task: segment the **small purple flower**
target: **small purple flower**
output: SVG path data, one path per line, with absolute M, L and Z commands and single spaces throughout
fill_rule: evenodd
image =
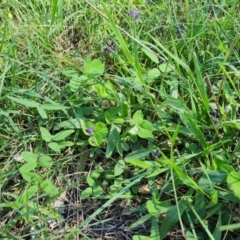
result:
M 86 130 L 87 133 L 91 135 L 92 133 L 93 135 L 94 130 L 92 126 L 89 126 Z
M 213 111 L 212 109 L 211 114 L 215 119 L 217 116 L 217 112 L 214 110 Z
M 154 160 L 154 157 L 152 153 L 150 153 L 149 156 L 150 159 L 153 160 Z
M 161 156 L 160 152 L 158 150 L 154 153 L 155 157 L 160 158 Z
M 133 16 L 136 21 L 139 17 L 139 12 L 135 11 L 136 10 L 131 10 L 128 14 L 128 16 Z
M 115 42 L 113 41 L 107 41 L 105 42 L 107 46 L 105 49 L 105 51 L 108 55 L 109 54 L 115 51 Z
M 149 158 L 152 160 L 154 160 L 156 158 L 160 158 L 161 156 L 161 155 L 157 149 L 155 152 L 149 154 Z

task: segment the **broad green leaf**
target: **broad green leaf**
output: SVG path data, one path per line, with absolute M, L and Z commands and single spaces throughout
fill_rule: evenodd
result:
M 32 107 L 36 108 L 36 107 L 40 106 L 40 103 L 39 103 L 35 101 L 30 100 L 21 98 L 22 99 L 18 98 L 12 97 L 11 96 L 7 96 L 7 98 L 11 99 L 11 100 L 16 102 L 27 107 Z
M 146 138 L 150 137 L 153 131 L 153 127 L 152 123 L 146 120 L 145 120 L 139 124 L 138 136 L 142 138 Z
M 70 141 L 64 141 L 62 142 L 58 142 L 58 144 L 60 148 L 61 149 L 65 149 L 63 148 L 69 147 L 74 145 L 74 142 Z
M 73 77 L 70 80 L 70 81 L 69 85 L 72 92 L 76 92 L 80 87 L 80 85 L 88 80 L 88 77 L 84 75 L 79 76 Z
M 35 173 L 31 172 L 22 172 L 21 174 L 24 180 L 28 182 L 29 183 L 35 182 L 39 182 L 41 180 L 40 176 Z
M 46 110 L 63 110 L 68 109 L 71 107 L 67 107 L 60 104 L 56 104 L 47 103 L 43 104 L 42 103 L 41 107 Z
M 52 136 L 48 130 L 46 128 L 40 127 L 40 131 L 43 139 L 44 141 L 49 142 L 52 140 Z
M 165 105 L 167 105 L 171 107 L 177 111 L 179 113 L 185 113 L 186 111 L 186 107 L 180 100 L 174 99 L 169 99 L 165 101 L 164 104 Z
M 138 125 L 142 123 L 143 121 L 143 116 L 142 111 L 138 110 L 138 112 L 137 110 L 133 116 L 133 121 L 135 125 Z
M 105 113 L 104 111 L 104 116 L 107 123 L 112 123 L 114 121 L 114 117 L 113 116 L 110 112 L 106 111 Z
M 80 195 L 80 199 L 82 200 L 86 199 L 90 197 L 92 193 L 92 189 L 93 188 L 89 187 L 87 188 L 83 191 L 82 191 Z
M 66 130 L 62 131 L 56 134 L 52 139 L 52 141 L 59 141 L 64 140 L 70 135 L 76 131 L 74 130 Z
M 174 68 L 171 64 L 165 63 L 163 63 L 159 65 L 159 68 L 161 72 L 166 73 L 170 72 L 174 70 Z
M 44 109 L 40 106 L 38 106 L 37 108 L 39 115 L 40 113 L 41 118 L 46 119 L 48 118 L 47 114 Z
M 158 57 L 154 54 L 148 50 L 144 48 L 142 48 L 142 50 L 154 63 L 158 64 L 159 62 Z
M 107 143 L 106 153 L 106 157 L 109 158 L 112 154 L 117 144 L 120 140 L 120 135 L 116 127 L 114 126 L 116 125 L 112 125 L 108 138 Z
M 151 82 L 155 81 L 153 80 L 160 76 L 160 71 L 156 68 L 152 68 L 154 69 L 149 70 L 147 74 L 147 82 L 151 83 Z
M 104 191 L 102 187 L 98 185 L 97 186 L 93 186 L 95 187 L 91 190 L 93 190 L 93 194 L 95 198 L 98 198 L 102 195 Z
M 40 186 L 41 186 L 41 187 L 46 193 L 50 195 L 54 195 L 58 194 L 59 191 L 58 190 L 52 182 L 51 180 L 47 179 L 43 181 Z
M 52 142 L 48 143 L 49 148 L 58 153 L 60 153 L 60 149 L 59 145 L 55 142 Z
M 95 125 L 94 129 L 96 133 L 101 134 L 103 138 L 107 136 L 108 132 L 108 130 L 105 124 L 101 122 L 97 122 Z
M 84 124 L 84 120 L 80 118 L 76 118 L 78 119 L 72 119 L 64 121 L 58 124 L 54 127 L 54 130 L 58 130 L 62 128 L 69 129 L 81 129 Z
M 89 186 L 93 187 L 95 183 L 95 181 L 92 177 L 88 176 L 87 175 L 86 182 L 87 182 Z
M 75 70 L 71 69 L 66 69 L 61 72 L 66 76 L 70 78 L 78 77 L 79 76 L 79 72 Z
M 150 214 L 157 214 L 158 212 L 158 211 L 155 207 L 153 202 L 151 201 L 153 200 L 148 200 L 146 205 L 147 209 Z
M 36 185 L 32 185 L 34 186 L 30 186 L 26 191 L 28 196 L 28 199 L 31 199 L 35 194 L 38 190 L 38 186 Z
M 137 134 L 139 130 L 138 126 L 135 126 L 129 130 L 127 131 L 132 135 L 137 135 Z
M 29 162 L 27 163 L 22 165 L 19 170 L 20 173 L 29 172 L 33 170 L 37 167 L 37 162 Z
M 103 140 L 103 138 L 101 134 L 98 133 L 94 134 L 94 135 L 90 137 L 88 141 L 91 146 L 100 146 L 102 144 Z
M 227 177 L 227 182 L 229 186 L 237 197 L 240 198 L 240 190 L 239 192 L 240 186 L 240 173 L 235 171 L 233 171 L 229 173 Z
M 25 161 L 29 163 L 34 162 L 36 162 L 38 157 L 38 155 L 27 151 L 23 151 L 21 154 L 21 156 Z
M 203 188 L 210 188 L 216 184 L 220 184 L 223 181 L 227 174 L 227 171 L 221 170 L 213 170 L 208 172 L 207 171 L 207 175 L 205 174 L 201 177 L 198 183 L 199 186 Z
M 84 64 L 84 73 L 88 75 L 99 75 L 103 74 L 105 69 L 104 64 L 100 61 L 102 60 L 96 59 L 92 60 L 86 60 Z
M 119 160 L 115 166 L 114 169 L 114 175 L 117 176 L 121 175 L 123 173 L 125 169 L 125 162 L 123 160 Z
M 45 167 L 51 167 L 53 163 L 53 161 L 51 157 L 47 155 L 43 155 L 39 157 L 38 162 L 38 166 Z
M 127 161 L 132 159 L 133 160 L 139 160 L 149 155 L 151 151 L 152 150 L 144 149 L 139 149 L 141 150 L 137 150 L 127 155 L 124 160 Z

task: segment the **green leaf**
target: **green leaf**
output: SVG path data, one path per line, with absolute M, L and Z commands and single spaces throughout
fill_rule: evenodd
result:
M 137 226 L 141 225 L 149 219 L 152 218 L 152 214 L 147 214 L 142 217 L 138 219 L 138 220 L 128 227 L 129 231 L 130 230 L 137 227 Z
M 88 141 L 91 146 L 100 146 L 102 144 L 103 140 L 103 138 L 101 134 L 97 133 L 96 134 L 90 137 Z
M 79 88 L 82 83 L 87 81 L 88 79 L 88 77 L 84 75 L 82 75 L 80 76 L 72 77 L 70 80 L 70 81 L 69 85 L 72 92 L 76 92 Z
M 28 199 L 31 199 L 35 194 L 38 190 L 38 186 L 36 185 L 32 185 L 34 186 L 30 186 L 26 191 L 27 195 L 28 195 Z
M 240 173 L 235 171 L 233 171 L 229 173 L 227 177 L 227 182 L 229 186 L 237 197 L 240 198 L 240 190 L 239 192 L 240 186 Z
M 158 212 L 158 210 L 156 209 L 152 200 L 148 200 L 146 205 L 147 209 L 150 214 L 157 214 Z
M 12 96 L 7 96 L 7 98 L 11 99 L 11 100 L 16 102 L 27 107 L 32 107 L 36 108 L 36 107 L 40 106 L 40 103 L 36 102 L 37 101 L 32 101 L 27 99 L 11 97 Z
M 108 130 L 105 124 L 101 122 L 97 122 L 95 125 L 94 130 L 96 133 L 101 134 L 103 138 L 107 136 L 108 132 Z
M 61 149 L 65 149 L 63 148 L 69 147 L 74 145 L 74 142 L 70 141 L 64 141 L 62 142 L 58 142 L 58 144 L 60 148 Z
M 52 140 L 52 136 L 48 130 L 46 128 L 40 127 L 40 131 L 43 139 L 44 141 L 49 142 Z
M 42 119 L 47 119 L 48 118 L 47 114 L 44 109 L 40 106 L 39 107 L 38 105 L 37 110 L 40 115 Z
M 143 121 L 143 116 L 142 111 L 138 110 L 138 112 L 137 110 L 133 116 L 133 121 L 135 125 L 138 125 L 142 123 Z
M 80 199 L 83 200 L 89 198 L 92 194 L 92 189 L 93 188 L 89 187 L 87 188 L 83 191 L 82 191 L 80 195 Z
M 22 173 L 29 172 L 33 170 L 37 167 L 37 162 L 29 162 L 25 164 L 24 164 L 20 167 L 19 172 Z
M 38 162 L 38 166 L 45 167 L 51 167 L 53 163 L 53 161 L 51 157 L 47 155 L 43 155 L 39 157 Z
M 139 149 L 141 150 L 137 150 L 127 155 L 124 160 L 127 161 L 132 159 L 133 160 L 137 160 L 135 159 L 139 160 L 149 155 L 151 151 L 152 150 L 144 149 Z
M 58 194 L 59 191 L 58 190 L 52 182 L 51 180 L 47 179 L 48 180 L 44 180 L 41 184 L 42 185 L 40 185 L 43 190 L 48 194 L 50 195 L 54 195 Z
M 154 54 L 148 50 L 144 48 L 142 48 L 142 50 L 154 63 L 158 64 L 159 62 L 158 57 Z
M 23 151 L 21 154 L 21 156 L 25 161 L 29 163 L 34 162 L 36 162 L 38 157 L 38 155 L 27 151 Z
M 179 210 L 180 216 L 179 215 L 177 210 L 177 206 L 175 206 L 168 211 L 165 218 L 163 220 L 161 224 L 160 231 L 161 240 L 164 239 L 169 232 L 169 231 L 179 220 L 179 218 L 183 213 L 187 206 L 187 202 L 185 199 L 181 199 L 178 203 Z
M 152 123 L 146 120 L 145 120 L 139 124 L 138 136 L 142 138 L 146 138 L 150 137 L 153 131 L 153 127 Z
M 227 171 L 221 170 L 212 170 L 203 175 L 200 179 L 198 183 L 199 186 L 203 188 L 210 188 L 215 185 L 218 184 L 219 184 L 223 181 L 227 174 Z
M 125 161 L 128 163 L 141 168 L 146 169 L 154 167 L 158 167 L 162 166 L 157 162 L 153 161 L 146 161 L 135 159 L 126 159 L 125 157 Z
M 123 160 L 119 160 L 115 166 L 114 171 L 114 175 L 117 176 L 121 175 L 124 171 L 125 169 L 125 162 Z
M 128 102 L 126 101 L 122 101 L 121 104 L 121 117 L 123 118 L 127 117 L 129 113 L 128 114 L 129 109 Z
M 62 128 L 67 129 L 81 129 L 84 124 L 84 120 L 80 118 L 76 118 L 78 119 L 72 119 L 64 121 L 58 124 L 54 127 L 54 130 L 58 130 Z
M 179 113 L 186 113 L 186 107 L 180 100 L 174 99 L 169 99 L 167 100 L 163 103 L 171 107 L 177 111 Z
M 39 182 L 40 178 L 41 180 L 40 176 L 35 173 L 31 172 L 22 172 L 21 174 L 24 180 L 28 182 L 29 183 L 35 182 Z
M 55 142 L 52 142 L 48 143 L 49 148 L 58 153 L 60 153 L 60 149 L 59 145 Z
M 92 60 L 86 60 L 84 66 L 84 73 L 88 75 L 100 75 L 104 73 L 105 68 L 103 63 L 98 59 L 93 59 L 95 60 L 90 61 Z
M 149 70 L 147 76 L 147 82 L 149 82 L 150 83 L 154 81 L 154 79 L 155 79 L 160 76 L 160 71 L 156 68 L 152 68 L 154 69 Z
M 104 116 L 107 123 L 112 123 L 114 121 L 114 117 L 113 116 L 110 112 L 106 111 L 105 113 L 104 111 Z
M 41 107 L 46 110 L 63 110 L 68 109 L 71 107 L 67 107 L 60 104 L 56 104 L 47 103 L 43 104 L 42 103 Z
M 52 141 L 59 141 L 64 140 L 70 135 L 76 131 L 74 130 L 66 130 L 62 131 L 56 134 L 52 139 Z
M 166 73 L 170 72 L 174 70 L 174 68 L 171 64 L 167 63 L 163 63 L 159 65 L 159 68 L 161 72 Z
M 116 126 L 114 125 L 112 125 L 108 138 L 107 143 L 106 153 L 106 157 L 109 158 L 112 154 L 114 150 L 114 149 L 119 141 L 120 141 L 120 135 L 118 131 Z
M 78 71 L 71 69 L 66 69 L 61 72 L 66 76 L 70 78 L 78 77 L 79 75 Z
M 86 182 L 87 182 L 89 186 L 93 187 L 95 183 L 95 181 L 92 177 L 88 176 L 87 175 Z

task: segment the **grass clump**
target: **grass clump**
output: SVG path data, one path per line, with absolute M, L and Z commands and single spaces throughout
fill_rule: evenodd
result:
M 0 45 L 0 162 L 1 166 L 0 183 L 0 209 L 1 239 L 161 239 L 236 239 L 239 234 L 240 175 L 239 170 L 240 143 L 239 97 L 240 66 L 239 49 L 240 30 L 238 1 L 201 2 L 197 1 L 118 1 L 47 1 L 11 1 L 3 1 L 0 8 L 1 30 Z

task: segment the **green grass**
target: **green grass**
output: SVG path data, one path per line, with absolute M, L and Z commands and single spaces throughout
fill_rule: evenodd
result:
M 8 0 L 0 5 L 0 213 L 0 239 L 129 239 L 137 240 L 158 239 L 237 239 L 240 233 L 239 215 L 240 161 L 240 92 L 240 24 L 238 0 L 200 1 L 175 1 L 171 0 L 157 1 L 86 1 L 58 0 L 22 1 Z M 128 13 L 133 9 L 140 13 L 138 20 Z

